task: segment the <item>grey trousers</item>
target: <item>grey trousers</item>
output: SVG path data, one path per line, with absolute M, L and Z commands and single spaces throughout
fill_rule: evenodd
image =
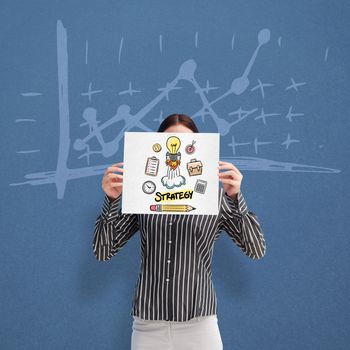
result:
M 184 322 L 155 320 L 145 320 L 133 315 L 132 335 L 131 340 L 131 350 L 223 350 L 223 345 L 218 325 L 217 315 L 211 315 L 209 316 L 197 317 Z

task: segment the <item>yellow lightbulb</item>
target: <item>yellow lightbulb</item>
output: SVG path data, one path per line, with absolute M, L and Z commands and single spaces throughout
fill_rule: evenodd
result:
M 172 136 L 167 139 L 166 146 L 170 153 L 175 154 L 177 153 L 179 148 L 180 148 L 181 142 L 179 138 L 175 136 Z

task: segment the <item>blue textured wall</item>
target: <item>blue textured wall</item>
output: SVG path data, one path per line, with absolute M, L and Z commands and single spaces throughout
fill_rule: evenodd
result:
M 215 246 L 212 275 L 218 298 L 218 318 L 225 349 L 304 349 L 348 349 L 350 345 L 349 270 L 349 117 L 350 7 L 348 1 L 188 1 L 86 1 L 65 3 L 60 1 L 8 1 L 1 4 L 1 48 L 0 103 L 2 156 L 1 247 L 1 312 L 0 349 L 129 349 L 132 320 L 129 314 L 140 261 L 139 233 L 109 262 L 97 262 L 92 253 L 93 226 L 102 204 L 101 180 L 106 166 L 122 159 L 123 145 L 122 131 L 155 131 L 163 117 L 176 112 L 193 116 L 201 132 L 221 132 L 221 159 L 233 162 L 244 175 L 242 189 L 250 209 L 258 215 L 266 238 L 267 252 L 263 260 L 250 260 L 223 232 Z

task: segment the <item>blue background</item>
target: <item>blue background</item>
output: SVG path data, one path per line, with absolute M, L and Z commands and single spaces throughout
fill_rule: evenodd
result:
M 219 325 L 225 349 L 348 349 L 350 345 L 349 267 L 349 113 L 350 7 L 348 1 L 188 1 L 149 1 L 3 2 L 1 8 L 1 154 L 2 158 L 1 245 L 1 306 L 0 349 L 130 349 L 132 319 L 129 314 L 140 261 L 140 243 L 138 232 L 110 262 L 98 262 L 92 254 L 93 225 L 101 209 L 103 197 L 101 182 L 105 167 L 122 160 L 123 142 L 121 131 L 126 126 L 128 131 L 156 131 L 162 118 L 172 113 L 184 113 L 193 116 L 201 132 L 221 132 L 220 159 L 233 162 L 244 176 L 241 188 L 250 210 L 258 215 L 268 245 L 265 257 L 256 261 L 245 256 L 224 231 L 214 247 L 213 280 L 217 292 Z M 118 106 L 131 112 L 104 130 L 102 139 L 93 136 L 83 142 L 91 126 L 82 116 L 87 107 L 94 108 L 100 126 L 117 114 Z M 201 88 L 215 87 L 199 94 L 192 79 L 179 81 L 175 90 L 161 90 L 177 77 L 180 66 L 189 60 L 196 63 L 195 80 Z M 242 76 L 258 44 L 258 34 L 261 30 L 267 41 L 259 49 L 247 77 L 249 81 L 242 91 L 229 88 L 236 78 L 242 87 Z M 100 153 L 118 136 L 113 155 Z M 204 104 L 209 102 L 211 109 L 203 113 Z M 128 124 L 137 117 L 142 124 Z M 232 123 L 229 128 L 222 127 L 224 121 Z M 288 111 L 299 114 L 288 119 Z M 238 117 L 240 106 L 244 112 Z

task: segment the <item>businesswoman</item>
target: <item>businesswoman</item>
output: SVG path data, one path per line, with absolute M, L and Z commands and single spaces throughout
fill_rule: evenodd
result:
M 233 163 L 220 161 L 218 165 L 218 179 L 222 184 L 219 193 L 219 215 L 139 214 L 121 214 L 121 208 L 123 177 L 123 162 L 116 163 L 107 168 L 102 179 L 102 188 L 105 193 L 102 210 L 96 220 L 93 241 L 93 253 L 99 261 L 110 260 L 127 242 L 136 232 L 140 231 L 141 249 L 141 266 L 130 313 L 133 317 L 131 344 L 131 350 L 189 350 L 193 349 L 208 350 L 223 350 L 223 345 L 218 325 L 217 312 L 217 301 L 212 279 L 211 265 L 215 240 L 219 237 L 221 231 L 226 231 L 234 243 L 251 259 L 260 259 L 265 255 L 266 249 L 265 239 L 256 214 L 248 210 L 247 204 L 240 189 L 243 177 L 238 168 Z M 189 116 L 181 114 L 171 114 L 161 124 L 157 132 L 199 132 L 194 122 Z

